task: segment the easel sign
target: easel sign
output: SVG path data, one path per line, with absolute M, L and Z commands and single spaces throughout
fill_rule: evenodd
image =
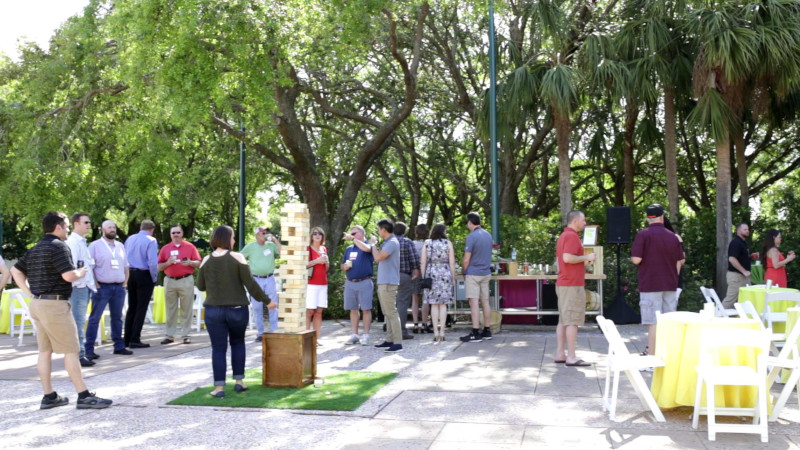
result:
M 584 230 L 583 243 L 582 241 L 583 246 L 593 246 L 597 245 L 598 231 L 598 225 L 587 225 Z

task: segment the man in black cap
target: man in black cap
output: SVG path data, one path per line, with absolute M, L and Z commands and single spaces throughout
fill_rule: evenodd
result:
M 664 208 L 659 204 L 652 204 L 646 209 L 648 226 L 637 234 L 633 242 L 631 260 L 638 268 L 638 278 L 640 297 L 640 305 L 642 324 L 648 326 L 648 342 L 647 353 L 654 354 L 655 344 L 656 312 L 666 313 L 677 310 L 678 298 L 677 294 L 678 282 L 678 276 L 681 267 L 685 260 L 683 249 L 678 238 L 675 234 L 664 227 Z

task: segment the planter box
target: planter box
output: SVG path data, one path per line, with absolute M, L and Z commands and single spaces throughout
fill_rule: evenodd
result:
M 262 385 L 266 387 L 285 387 L 300 388 L 312 384 L 316 375 L 316 333 L 312 330 L 298 332 L 276 333 L 270 332 L 264 333 L 262 337 Z

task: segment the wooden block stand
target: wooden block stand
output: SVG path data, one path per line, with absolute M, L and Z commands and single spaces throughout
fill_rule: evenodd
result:
M 312 384 L 316 376 L 316 335 L 314 330 L 300 332 L 282 333 L 266 332 L 262 337 L 263 341 L 262 350 L 262 385 L 266 387 L 299 388 Z

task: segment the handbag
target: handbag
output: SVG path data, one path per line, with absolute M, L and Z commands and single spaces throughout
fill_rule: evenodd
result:
M 432 278 L 422 278 L 420 281 L 420 288 L 423 289 L 431 289 L 432 287 Z

